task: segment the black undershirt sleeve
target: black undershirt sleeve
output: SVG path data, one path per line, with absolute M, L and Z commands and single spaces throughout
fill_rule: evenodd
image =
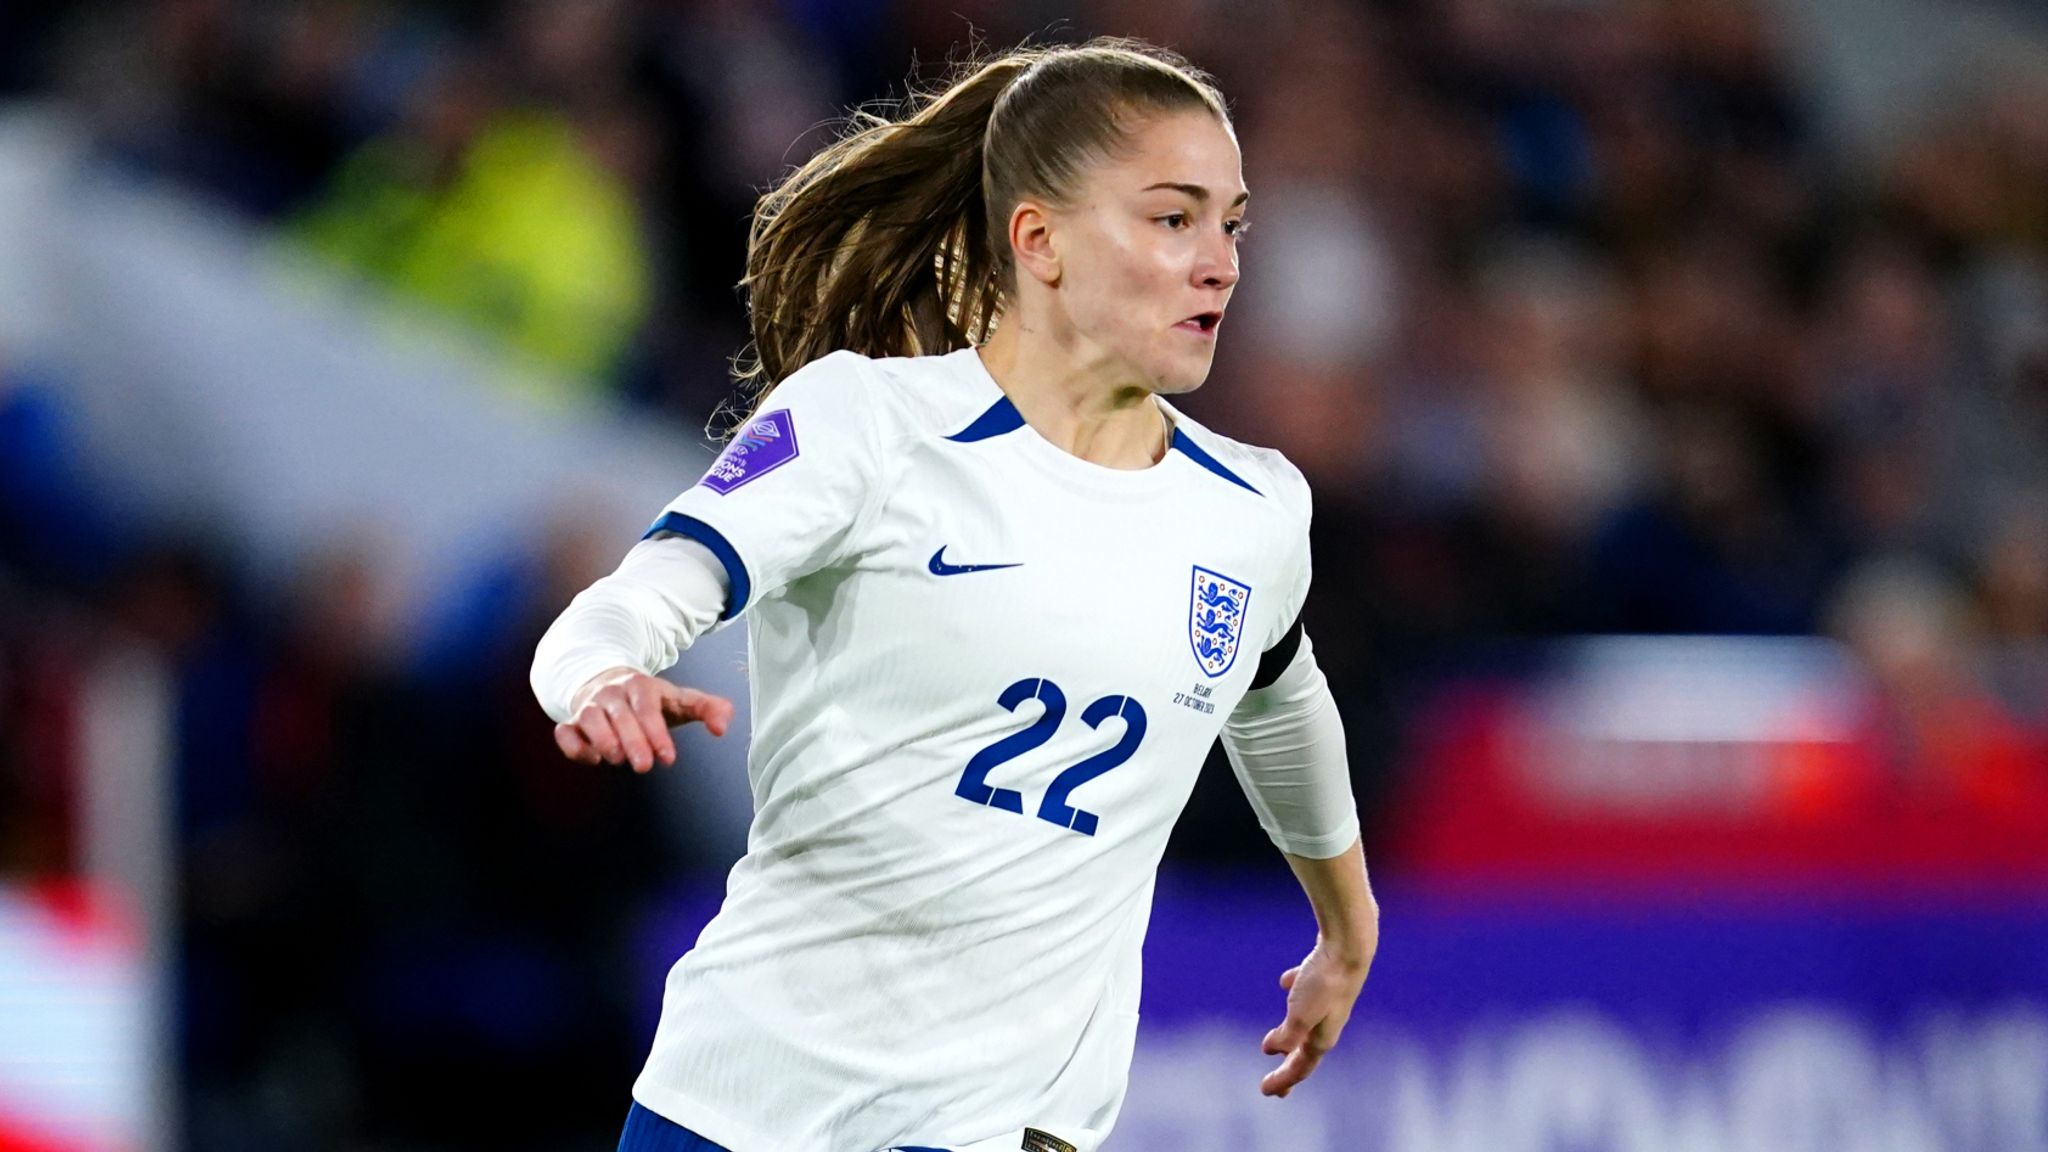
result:
M 1275 683 L 1291 663 L 1298 649 L 1302 634 L 1301 618 L 1298 613 L 1294 621 L 1276 644 L 1262 655 L 1249 690 L 1261 689 Z

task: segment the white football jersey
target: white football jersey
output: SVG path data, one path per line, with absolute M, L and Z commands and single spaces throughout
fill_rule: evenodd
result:
M 653 528 L 702 540 L 729 569 L 728 621 L 746 612 L 754 726 L 747 764 L 757 812 L 721 911 L 669 974 L 658 1034 L 633 1094 L 641 1104 L 737 1152 L 868 1152 L 897 1147 L 1096 1147 L 1121 1105 L 1138 1019 L 1141 953 L 1157 864 L 1206 756 L 1261 660 L 1299 614 L 1310 580 L 1307 482 L 1279 453 L 1223 438 L 1173 410 L 1172 450 L 1154 467 L 1122 471 L 1087 462 L 1050 443 L 1024 422 L 971 348 L 942 356 L 884 359 L 835 352 L 780 382 L 699 484 L 675 499 Z M 1029 1127 L 1054 1142 L 1017 1139 Z

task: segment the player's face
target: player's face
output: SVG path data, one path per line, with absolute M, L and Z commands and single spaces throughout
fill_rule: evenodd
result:
M 1137 129 L 1123 154 L 1088 171 L 1071 207 L 1054 214 L 1065 243 L 1059 243 L 1061 291 L 1067 318 L 1094 358 L 1113 374 L 1141 376 L 1156 393 L 1177 394 L 1198 388 L 1210 371 L 1220 322 L 1238 279 L 1238 234 L 1243 225 L 1246 197 L 1238 145 L 1230 129 L 1204 111 L 1152 118 Z

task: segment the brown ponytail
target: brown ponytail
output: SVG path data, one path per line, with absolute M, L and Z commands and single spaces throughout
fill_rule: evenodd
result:
M 1136 40 L 1103 38 L 1075 47 L 1020 48 L 958 66 L 940 89 L 907 99 L 900 120 L 862 110 L 847 120 L 844 133 L 761 198 L 754 213 L 745 278 L 753 340 L 751 356 L 735 364 L 740 382 L 754 398 L 796 369 L 832 351 L 846 348 L 872 357 L 935 354 L 985 341 L 1013 284 L 1007 235 L 1010 208 L 1025 196 L 1061 204 L 1089 162 L 1112 155 L 1135 115 L 1203 108 L 1229 124 L 1224 101 L 1209 78 L 1172 53 Z

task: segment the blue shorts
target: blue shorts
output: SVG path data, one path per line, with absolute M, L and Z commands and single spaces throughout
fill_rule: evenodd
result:
M 634 1102 L 631 1106 L 617 1152 L 729 1152 L 722 1146 L 714 1143 Z
M 730 1151 L 653 1112 L 635 1102 L 631 1106 L 617 1152 L 728 1152 Z M 922 1148 L 901 1148 L 896 1152 L 947 1152 L 943 1149 Z

